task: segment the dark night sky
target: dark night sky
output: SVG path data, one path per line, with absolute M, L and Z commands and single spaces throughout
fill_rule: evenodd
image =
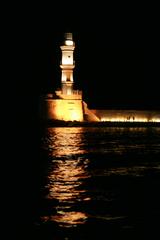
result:
M 62 16 L 61 20 L 57 20 L 54 26 L 54 21 L 50 21 L 50 16 L 48 21 L 38 22 L 34 34 L 31 55 L 32 81 L 34 86 L 33 89 L 42 92 L 48 92 L 53 91 L 60 86 L 60 82 L 61 74 L 59 65 L 61 58 L 60 44 L 63 40 L 64 33 L 68 31 L 73 33 L 76 46 L 74 56 L 76 63 L 74 74 L 75 87 L 79 88 L 83 90 L 84 98 L 91 108 L 105 108 L 152 109 L 159 109 L 159 105 L 158 80 L 155 73 L 156 65 L 156 58 L 155 49 L 148 45 L 144 40 L 142 24 L 134 20 L 127 22 L 127 18 L 121 21 L 110 19 L 104 17 L 102 21 L 93 17 L 88 16 L 88 21 L 84 18 L 79 18 L 75 15 L 70 17 Z
M 89 103 L 91 107 L 106 108 L 146 108 L 151 109 L 159 107 L 158 104 L 159 97 L 157 93 L 158 84 L 157 80 L 152 72 L 152 62 L 146 54 L 153 54 L 142 44 L 134 44 L 134 40 L 124 42 L 124 41 L 128 34 L 123 35 L 122 41 L 111 39 L 113 38 L 120 37 L 115 34 L 110 38 L 109 36 L 112 32 L 107 33 L 106 29 L 91 31 L 76 31 L 69 29 L 72 31 L 76 46 L 74 54 L 74 58 L 76 62 L 76 66 L 74 72 L 75 87 L 83 90 L 85 100 Z M 62 31 L 53 31 L 49 28 L 45 33 L 37 36 L 33 49 L 32 64 L 34 81 L 38 82 L 37 87 L 39 87 L 41 92 L 50 92 L 60 86 L 61 71 L 59 65 L 61 58 L 60 44 L 61 44 L 65 30 L 59 29 Z
M 74 32 L 76 47 L 74 57 L 75 57 L 76 65 L 74 72 L 75 87 L 83 90 L 85 100 L 92 106 L 105 108 L 138 106 L 138 103 L 144 104 L 147 99 L 146 89 L 149 90 L 146 82 L 145 81 L 145 65 L 144 60 L 145 49 L 141 47 L 110 46 L 107 42 L 102 40 L 102 35 L 104 34 L 90 32 L 86 34 L 85 32 Z M 53 35 L 46 39 L 45 38 L 45 43 L 36 49 L 35 58 L 33 64 L 35 79 L 38 77 L 41 91 L 53 91 L 56 87 L 60 86 L 61 71 L 59 65 L 61 54 L 59 46 L 61 41 L 56 41 L 57 37 Z M 57 34 L 58 37 L 63 34 Z
M 74 8 L 62 7 L 57 5 L 49 10 L 38 6 L 36 10 L 32 9 L 21 13 L 14 26 L 16 26 L 17 36 L 15 34 L 15 30 L 12 36 L 16 36 L 16 40 L 20 54 L 18 56 L 16 47 L 14 56 L 17 55 L 17 66 L 20 77 L 15 80 L 16 84 L 16 90 L 15 95 L 22 97 L 28 108 L 31 106 L 37 107 L 39 94 L 53 91 L 60 86 L 60 82 L 61 74 L 59 65 L 61 58 L 60 46 L 65 32 L 72 32 L 76 46 L 74 56 L 76 63 L 74 74 L 75 87 L 83 90 L 83 96 L 90 108 L 116 109 L 160 109 L 160 97 L 158 83 L 159 76 L 158 71 L 158 58 L 157 47 L 149 30 L 149 25 L 140 8 L 135 10 L 129 7 L 128 10 L 116 8 L 106 8 L 94 6 L 88 8 L 85 6 L 71 6 Z

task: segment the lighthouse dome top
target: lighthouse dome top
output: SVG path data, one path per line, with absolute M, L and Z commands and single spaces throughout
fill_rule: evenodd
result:
M 73 40 L 73 38 L 72 33 L 65 33 L 65 40 Z
M 73 37 L 72 38 L 72 33 L 65 33 L 65 45 L 70 46 L 74 46 Z

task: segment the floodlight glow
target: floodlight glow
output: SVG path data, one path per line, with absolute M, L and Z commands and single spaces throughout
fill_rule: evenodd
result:
M 74 45 L 73 44 L 73 41 L 71 40 L 66 40 L 65 43 L 65 45 L 70 46 Z

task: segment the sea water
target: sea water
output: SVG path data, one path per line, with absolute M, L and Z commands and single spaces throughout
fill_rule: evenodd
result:
M 156 239 L 160 223 L 160 199 L 159 195 L 160 187 L 160 128 L 156 127 L 52 127 L 46 127 L 41 136 L 41 144 L 40 151 L 44 166 L 41 182 L 39 188 L 39 194 L 36 200 L 37 201 L 36 210 L 33 217 L 32 227 L 34 231 L 33 239 L 73 239 L 78 240 L 97 239 L 115 239 L 119 238 L 128 239 L 142 239 L 151 233 L 152 239 Z

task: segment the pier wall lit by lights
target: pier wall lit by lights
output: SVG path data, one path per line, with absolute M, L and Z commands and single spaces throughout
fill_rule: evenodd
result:
M 156 111 L 138 110 L 91 110 L 98 118 L 100 121 L 117 122 L 160 122 L 160 111 Z

